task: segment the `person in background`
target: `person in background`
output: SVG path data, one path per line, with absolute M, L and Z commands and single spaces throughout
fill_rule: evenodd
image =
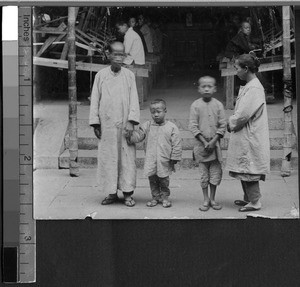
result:
M 213 77 L 205 76 L 199 79 L 199 86 L 198 91 L 202 97 L 195 101 L 191 106 L 190 110 L 189 129 L 195 137 L 197 141 L 194 147 L 193 154 L 196 162 L 199 163 L 200 177 L 200 182 L 204 198 L 203 204 L 200 206 L 199 210 L 206 211 L 211 207 L 216 210 L 220 210 L 223 206 L 215 201 L 216 190 L 222 179 L 222 166 L 221 168 L 222 157 L 220 145 L 220 140 L 224 135 L 226 131 L 226 123 L 224 107 L 222 103 L 213 97 L 213 96 L 216 91 L 216 81 Z M 208 193 L 208 185 L 210 188 L 210 197 Z
M 141 14 L 140 16 L 139 14 L 138 21 L 141 33 L 143 34 L 147 47 L 148 54 L 149 53 L 153 53 L 153 41 L 150 29 L 147 23 L 146 22 L 145 17 Z
M 152 23 L 156 36 L 156 50 L 155 52 L 159 54 L 163 53 L 162 52 L 163 36 L 163 34 L 160 29 L 160 24 L 157 22 L 153 22 L 153 25 Z
M 153 23 L 150 18 L 146 18 L 146 22 L 150 30 L 151 35 L 152 39 L 153 51 L 154 54 L 157 54 L 158 52 L 158 41 L 155 28 L 154 27 Z
M 139 125 L 140 115 L 140 110 L 134 73 L 127 69 L 121 66 L 125 57 L 125 46 L 120 42 L 115 42 L 110 45 L 110 56 L 111 65 L 101 70 L 96 74 L 91 95 L 91 102 L 89 120 L 89 125 L 93 127 L 95 135 L 99 139 L 98 146 L 98 162 L 97 179 L 99 190 L 109 195 L 102 201 L 103 205 L 111 204 L 119 201 L 118 190 L 122 191 L 124 196 L 124 204 L 129 207 L 135 206 L 135 202 L 132 197 L 136 184 L 136 166 L 135 162 L 136 156 L 136 150 L 134 145 L 128 145 L 126 138 L 133 131 L 134 125 Z
M 131 17 L 128 22 L 129 26 L 130 27 L 140 36 L 143 44 L 145 54 L 148 53 L 147 47 L 144 37 L 139 28 L 137 24 L 137 21 L 135 17 Z
M 124 42 L 123 42 L 125 49 L 126 57 L 123 62 L 124 64 L 128 65 L 135 64 L 140 65 L 144 65 L 145 63 L 145 54 L 141 38 L 140 37 L 133 29 L 132 27 L 129 27 L 127 23 L 123 21 L 118 21 L 120 22 L 117 22 L 116 26 L 119 32 L 120 33 L 124 35 Z
M 265 180 L 266 175 L 270 170 L 270 149 L 269 134 L 267 110 L 264 89 L 256 75 L 260 64 L 258 59 L 254 55 L 244 54 L 237 58 L 234 65 L 237 72 L 237 76 L 242 80 L 246 81 L 246 85 L 241 87 L 239 93 L 233 115 L 229 118 L 228 129 L 231 133 L 229 143 L 226 162 L 226 169 L 229 170 L 229 175 L 241 181 L 242 188 L 244 193 L 244 199 L 233 201 L 237 205 L 242 207 L 238 210 L 241 212 L 255 211 L 260 209 L 262 205 L 260 200 L 261 194 L 259 184 L 259 180 Z
M 224 56 L 230 59 L 237 57 L 243 54 L 248 53 L 253 50 L 261 48 L 260 47 L 260 40 L 258 39 L 254 39 L 251 34 L 252 31 L 250 22 L 244 21 L 241 24 L 241 28 L 239 32 L 230 40 L 226 48 Z

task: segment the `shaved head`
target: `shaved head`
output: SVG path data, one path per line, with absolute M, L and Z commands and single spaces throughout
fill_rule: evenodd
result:
M 200 77 L 198 81 L 199 83 L 199 84 L 204 81 L 210 81 L 215 85 L 216 85 L 216 81 L 215 78 L 214 78 L 210 76 L 202 76 L 204 77 Z
M 124 53 L 125 49 L 124 45 L 122 44 L 124 43 L 118 42 L 113 42 L 112 44 L 111 42 L 110 48 L 110 52 L 123 53 Z

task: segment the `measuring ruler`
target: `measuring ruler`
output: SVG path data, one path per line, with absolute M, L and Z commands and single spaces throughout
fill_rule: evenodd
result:
M 19 257 L 18 276 L 19 282 L 35 282 L 36 268 L 36 238 L 35 234 L 36 230 L 35 221 L 33 218 L 33 112 L 32 89 L 33 78 L 32 65 L 32 7 L 18 7 L 18 29 L 19 85 L 19 173 L 20 209 L 19 236 Z
M 3 242 L 3 281 L 9 283 L 16 283 L 14 282 L 26 283 L 35 282 L 36 274 L 36 248 L 35 221 L 33 217 L 33 149 L 32 83 L 33 81 L 32 72 L 32 7 L 19 7 L 11 17 L 18 18 L 18 39 L 14 40 L 10 40 L 3 39 L 2 43 L 3 51 L 3 167 Z
M 3 59 L 3 102 L 4 106 L 3 111 L 3 145 L 4 149 L 3 158 L 3 173 L 4 177 L 3 192 L 3 268 L 4 282 L 11 283 L 15 282 L 26 283 L 35 282 L 36 274 L 36 248 L 35 221 L 33 217 L 33 151 L 32 80 L 32 8 L 19 7 L 18 10 L 18 41 L 3 41 L 4 54 Z

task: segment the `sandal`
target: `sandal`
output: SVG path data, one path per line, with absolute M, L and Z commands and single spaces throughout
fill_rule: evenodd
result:
M 242 200 L 235 200 L 234 203 L 235 205 L 240 206 L 244 206 L 248 204 L 249 202 Z
M 133 198 L 131 197 L 127 197 L 129 198 L 125 198 L 124 203 L 125 205 L 129 207 L 133 207 L 135 204 L 135 202 Z
M 119 197 L 117 195 L 113 195 L 109 194 L 101 203 L 103 205 L 108 205 L 119 201 Z
M 199 208 L 199 210 L 204 211 L 208 211 L 210 207 L 209 201 L 208 203 L 203 203 Z
M 154 199 L 152 200 L 146 203 L 148 204 L 145 204 L 149 207 L 153 207 L 157 205 L 158 203 L 158 201 Z
M 165 200 L 162 201 L 162 205 L 164 208 L 168 208 L 172 206 L 172 203 L 169 201 L 165 199 Z
M 244 212 L 257 211 L 261 209 L 259 208 L 249 207 L 243 206 L 245 207 L 241 207 L 239 210 L 239 212 Z
M 222 205 L 218 203 L 217 202 L 213 203 L 210 202 L 210 206 L 215 210 L 221 210 L 222 209 Z

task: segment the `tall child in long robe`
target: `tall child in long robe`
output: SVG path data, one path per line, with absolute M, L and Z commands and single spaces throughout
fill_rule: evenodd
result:
M 138 130 L 134 130 L 132 134 L 128 139 L 129 142 L 135 143 L 143 141 L 145 138 L 146 150 L 146 154 L 144 168 L 144 173 L 149 179 L 150 187 L 152 196 L 152 200 L 147 203 L 147 206 L 152 207 L 156 206 L 161 201 L 164 208 L 171 207 L 171 202 L 169 199 L 170 193 L 169 184 L 170 180 L 169 175 L 175 170 L 174 165 L 181 160 L 182 151 L 181 140 L 177 126 L 173 123 L 165 120 L 166 109 L 166 105 L 165 101 L 161 99 L 158 99 L 151 102 L 150 109 L 151 115 L 153 120 L 143 123 Z
M 133 126 L 139 124 L 140 112 L 135 77 L 131 71 L 120 66 L 125 56 L 123 43 L 115 42 L 110 46 L 111 52 L 111 66 L 101 70 L 96 74 L 92 91 L 89 123 L 94 129 L 95 135 L 99 139 L 98 150 L 98 167 L 97 176 L 99 189 L 109 195 L 101 202 L 104 205 L 113 203 L 119 200 L 117 193 L 118 189 L 124 193 L 125 205 L 130 207 L 135 205 L 132 195 L 136 185 L 136 167 L 135 163 L 136 153 L 135 145 L 128 145 L 125 136 L 133 131 Z
M 226 129 L 226 122 L 223 104 L 216 99 L 212 97 L 216 90 L 216 83 L 215 79 L 209 76 L 199 78 L 199 87 L 198 91 L 203 96 L 191 105 L 190 112 L 189 128 L 197 140 L 193 153 L 196 161 L 199 165 L 200 175 L 200 181 L 204 198 L 204 203 L 198 208 L 202 211 L 206 211 L 211 207 L 216 210 L 220 210 L 223 206 L 215 201 L 216 189 L 220 183 L 222 178 L 222 170 L 221 166 L 222 158 L 220 144 L 220 139 L 224 136 Z M 208 194 L 208 186 L 210 186 L 210 197 Z

